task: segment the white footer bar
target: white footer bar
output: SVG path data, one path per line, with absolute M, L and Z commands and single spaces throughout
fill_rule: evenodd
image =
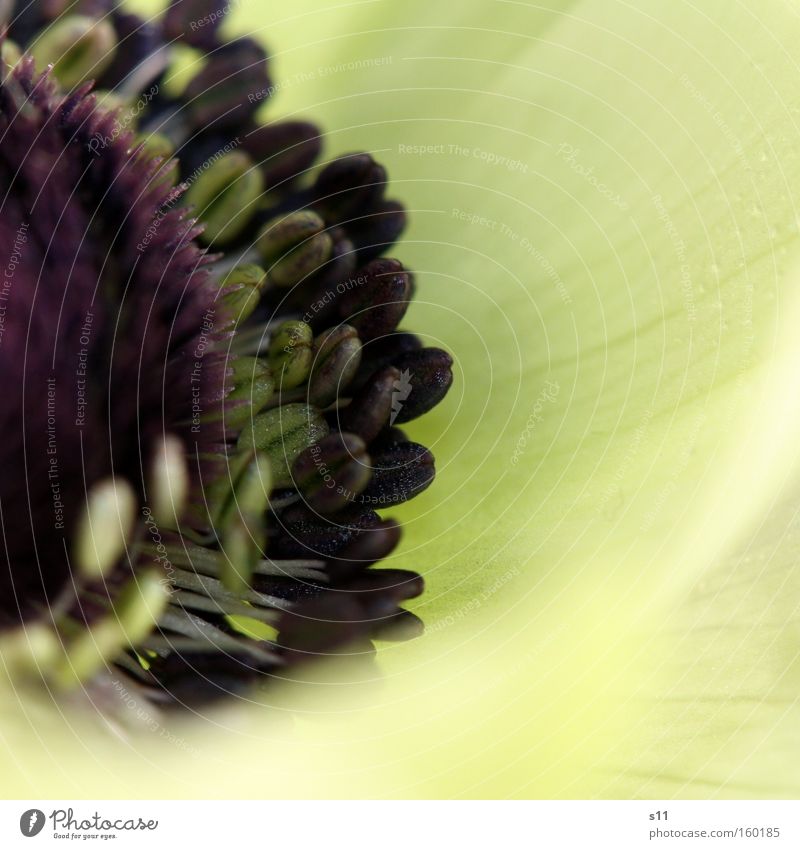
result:
M 629 849 L 683 847 L 795 849 L 800 846 L 800 802 L 746 801 L 528 801 L 385 801 L 363 802 L 337 801 L 54 801 L 25 800 L 0 802 L 0 847 L 66 844 L 160 847 L 218 846 L 222 849 L 314 847 L 360 849 L 411 849 L 415 847 L 471 847 L 513 849 L 517 847 L 564 847 Z

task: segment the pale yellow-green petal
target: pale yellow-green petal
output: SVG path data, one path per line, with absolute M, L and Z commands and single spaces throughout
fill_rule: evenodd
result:
M 648 4 L 644 10 L 613 3 L 572 3 L 545 14 L 538 4 L 507 2 L 465 4 L 373 3 L 326 8 L 307 2 L 281 5 L 265 31 L 279 47 L 273 62 L 279 78 L 290 81 L 263 114 L 308 114 L 324 123 L 331 153 L 367 146 L 389 167 L 394 193 L 410 203 L 412 227 L 397 253 L 419 272 L 421 296 L 406 322 L 455 352 L 458 378 L 448 403 L 411 431 L 433 445 L 441 466 L 437 486 L 406 509 L 414 559 L 429 558 L 430 593 L 420 609 L 435 618 L 486 589 L 498 568 L 521 568 L 564 581 L 566 558 L 589 570 L 587 559 L 641 542 L 645 558 L 666 538 L 681 546 L 694 520 L 708 493 L 704 484 L 731 429 L 752 406 L 749 370 L 774 343 L 774 320 L 787 306 L 778 282 L 797 231 L 794 202 L 796 67 L 772 42 L 785 34 L 778 3 L 762 21 L 727 4 Z M 483 153 L 507 159 L 507 165 L 486 165 Z M 489 226 L 462 222 L 461 213 L 486 219 Z M 421 155 L 408 149 L 428 145 L 445 149 Z M 242 25 L 253 26 L 258 17 L 242 10 Z M 557 399 L 551 402 L 547 379 L 558 382 Z
M 800 745 L 800 601 L 798 573 L 798 490 L 796 486 L 783 493 L 756 533 L 695 583 L 682 605 L 660 623 L 656 656 L 661 661 L 642 679 L 643 692 L 649 693 L 638 720 L 639 726 L 614 755 L 616 766 L 609 788 L 616 796 L 744 798 L 797 798 L 800 775 L 796 754 Z
M 800 385 L 796 256 L 800 70 L 794 59 L 800 20 L 784 3 L 683 2 L 532 4 L 517 2 L 368 2 L 337 5 L 297 0 L 240 7 L 237 23 L 269 41 L 280 90 L 263 115 L 314 117 L 327 129 L 328 154 L 366 147 L 389 167 L 393 193 L 410 207 L 412 226 L 395 253 L 419 272 L 419 298 L 406 323 L 455 354 L 457 381 L 446 403 L 408 431 L 434 449 L 440 470 L 435 486 L 402 510 L 408 536 L 397 562 L 424 571 L 430 588 L 414 608 L 429 623 L 429 637 L 381 652 L 386 681 L 366 691 L 337 683 L 269 697 L 288 700 L 278 711 L 243 704 L 206 719 L 170 726 L 175 739 L 160 739 L 160 722 L 106 756 L 106 739 L 55 731 L 40 717 L 21 769 L 49 795 L 421 795 L 425 796 L 794 795 L 799 788 L 791 744 L 796 684 L 791 600 L 796 594 L 791 540 L 765 585 L 729 551 L 758 525 L 768 504 L 795 469 Z M 85 770 L 51 768 L 74 760 L 86 746 Z M 744 633 L 755 619 L 775 634 Z

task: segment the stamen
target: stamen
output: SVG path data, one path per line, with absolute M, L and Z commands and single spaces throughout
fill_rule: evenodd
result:
M 190 488 L 190 480 L 186 462 L 185 451 L 181 440 L 172 435 L 166 435 L 161 442 L 160 448 L 156 449 L 149 492 L 153 515 L 157 523 L 165 527 L 177 528 L 180 522 L 179 517 L 183 512 Z
M 76 542 L 74 562 L 81 575 L 89 579 L 94 579 L 108 574 L 125 550 L 132 533 L 137 507 L 137 498 L 130 485 L 122 479 L 107 479 L 95 485 L 88 494 L 85 509 L 76 529 Z
M 149 570 L 127 583 L 111 606 L 109 613 L 87 628 L 82 628 L 76 637 L 67 642 L 64 659 L 57 664 L 53 677 L 59 685 L 65 687 L 76 686 L 107 665 L 109 661 L 129 646 L 136 645 L 150 633 L 165 610 L 168 596 L 161 576 L 156 570 Z

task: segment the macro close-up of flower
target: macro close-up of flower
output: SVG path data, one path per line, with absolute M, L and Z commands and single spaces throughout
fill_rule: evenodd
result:
M 211 134 L 218 121 L 205 115 L 201 129 L 176 144 L 189 162 L 210 145 L 237 149 L 214 157 L 184 175 L 159 128 L 183 138 L 183 113 L 213 97 L 218 115 L 236 113 L 242 94 L 225 81 L 203 83 L 202 95 L 151 99 L 155 132 L 138 138 L 121 126 L 129 113 L 106 109 L 82 82 L 89 69 L 99 61 L 107 64 L 123 20 L 139 36 L 149 25 L 133 14 L 95 20 L 67 9 L 35 37 L 4 79 L 5 147 L 9 151 L 7 221 L 19 224 L 5 241 L 18 252 L 8 289 L 19 286 L 32 298 L 18 341 L 6 340 L 7 357 L 23 370 L 12 378 L 22 398 L 10 408 L 7 468 L 29 452 L 45 466 L 8 476 L 8 619 L 17 614 L 23 628 L 13 636 L 30 666 L 91 688 L 108 685 L 93 674 L 113 663 L 112 686 L 135 689 L 150 701 L 213 699 L 258 677 L 358 640 L 417 628 L 416 618 L 397 605 L 420 592 L 421 578 L 416 573 L 368 568 L 395 548 L 400 526 L 372 508 L 388 508 L 423 492 L 434 477 L 434 457 L 396 426 L 424 414 L 447 393 L 453 360 L 410 333 L 396 332 L 413 292 L 414 278 L 398 260 L 382 257 L 404 224 L 403 207 L 385 199 L 386 174 L 368 153 L 337 157 L 317 172 L 309 187 L 295 185 L 308 173 L 320 148 L 314 125 L 291 122 L 260 126 L 242 114 L 223 135 Z M 237 49 L 236 62 L 254 57 L 250 73 L 267 87 L 266 57 L 252 42 L 214 42 Z M 23 353 L 33 325 L 55 325 L 54 345 L 39 347 L 41 365 Z M 152 61 L 159 46 L 155 35 L 128 59 L 125 80 Z M 28 498 L 14 498 L 21 478 L 29 481 Z M 179 3 L 169 11 L 160 28 L 169 30 Z
M 795 799 L 800 789 L 798 507 L 800 210 L 800 70 L 793 47 L 800 33 L 800 8 L 789 2 L 551 2 L 471 0 L 465 4 L 231 0 L 0 0 L 0 458 L 0 763 L 5 799 Z

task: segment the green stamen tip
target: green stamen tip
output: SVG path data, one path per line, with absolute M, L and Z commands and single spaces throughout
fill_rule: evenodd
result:
M 223 279 L 220 287 L 222 300 L 231 323 L 236 326 L 247 320 L 259 303 L 261 293 L 267 282 L 266 272 L 256 264 L 246 264 L 234 267 Z
M 65 88 L 70 89 L 90 79 L 99 78 L 110 65 L 116 53 L 117 39 L 113 26 L 107 19 L 97 20 L 87 16 L 70 15 L 60 18 L 43 32 L 29 49 L 40 71 L 52 64 L 54 75 Z
M 177 160 L 173 158 L 175 153 L 174 144 L 166 137 L 156 133 L 135 135 L 133 147 L 143 146 L 143 158 L 151 160 L 160 160 L 160 165 L 151 179 L 154 184 L 161 184 L 169 186 L 173 186 L 177 183 L 179 175 L 179 166 Z
M 298 455 L 306 448 L 318 441 L 329 433 L 329 426 L 318 409 L 305 404 L 286 404 L 260 414 L 254 420 L 252 426 L 245 428 L 239 439 L 237 450 L 241 452 L 255 449 L 265 454 L 269 460 L 275 487 L 286 487 L 292 484 L 290 469 Z
M 362 346 L 356 329 L 349 325 L 342 324 L 319 335 L 315 341 L 313 363 L 309 384 L 308 398 L 315 405 L 325 407 L 332 403 L 343 389 L 351 382 L 361 362 Z
M 232 364 L 232 380 L 235 388 L 226 396 L 225 426 L 234 429 L 243 428 L 275 393 L 275 383 L 271 369 L 261 358 L 241 356 L 237 358 Z
M 281 323 L 270 343 L 268 354 L 269 362 L 281 389 L 290 389 L 298 386 L 305 382 L 311 370 L 313 358 L 313 332 L 310 326 L 301 321 L 293 320 Z
M 259 237 L 257 246 L 268 268 L 269 279 L 275 285 L 281 287 L 291 287 L 316 271 L 327 262 L 331 255 L 333 247 L 333 241 L 326 229 L 325 221 L 315 212 L 305 210 L 274 218 L 265 225 Z
M 208 514 L 205 518 L 211 527 L 217 528 L 228 505 L 237 481 L 244 471 L 252 458 L 252 452 L 243 451 L 225 459 L 226 466 L 213 479 L 211 483 L 204 488 L 205 500 L 205 508 Z
M 22 56 L 22 52 L 15 42 L 7 39 L 0 46 L 0 81 L 4 81 L 7 75 L 14 67 Z
M 4 669 L 12 680 L 30 677 L 52 667 L 58 660 L 61 654 L 61 645 L 53 629 L 43 622 L 30 624 L 4 635 L 0 652 L 0 668 Z
M 132 488 L 126 481 L 119 479 L 105 479 L 90 489 L 84 511 L 78 523 L 74 561 L 76 568 L 82 576 L 91 580 L 108 574 L 125 551 L 134 524 L 137 507 L 137 498 Z
M 225 558 L 221 579 L 224 585 L 230 590 L 237 591 L 249 586 L 253 565 L 262 556 L 266 540 L 263 515 L 268 505 L 271 486 L 271 469 L 267 454 L 257 453 L 238 480 L 230 503 L 221 520 L 221 548 Z
M 208 244 L 224 245 L 240 234 L 257 210 L 257 202 L 264 190 L 263 175 L 248 155 L 241 151 L 234 151 L 217 158 L 191 185 L 184 198 L 185 204 L 192 207 L 206 228 L 200 239 Z
M 184 448 L 180 439 L 168 434 L 163 440 L 155 455 L 149 492 L 153 514 L 157 522 L 162 526 L 176 528 L 179 524 L 179 518 L 184 508 L 188 496 L 190 483 Z
M 137 134 L 135 138 L 135 145 L 143 145 L 151 158 L 160 158 L 166 161 L 172 158 L 175 153 L 175 147 L 171 140 L 162 134 L 153 132 Z
M 65 654 L 55 673 L 55 680 L 58 685 L 67 688 L 86 681 L 113 661 L 115 657 L 127 647 L 140 642 L 149 634 L 167 606 L 168 595 L 161 571 L 151 570 L 141 574 L 125 585 L 109 612 L 89 629 L 82 629 L 81 634 L 67 645 Z

